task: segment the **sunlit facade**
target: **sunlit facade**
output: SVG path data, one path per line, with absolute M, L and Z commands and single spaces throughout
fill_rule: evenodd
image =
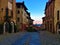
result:
M 31 20 L 30 14 L 27 10 L 26 5 L 25 7 L 24 2 L 17 2 L 16 5 L 16 10 L 17 14 L 16 12 L 17 18 L 17 26 L 19 31 L 25 31 L 27 27 L 29 27 Z
M 0 0 L 0 24 L 4 23 L 3 24 L 6 22 L 11 21 L 15 24 L 16 24 L 16 1 L 14 0 Z M 3 31 L 6 32 L 6 31 L 7 30 Z M 4 27 L 3 26 L 3 28 L 4 28 Z
M 50 0 L 46 3 L 45 12 L 45 21 L 46 25 L 45 26 L 46 30 L 47 30 L 54 33 L 59 33 L 60 31 L 60 15 L 59 17 L 60 13 L 60 8 L 59 4 L 60 6 L 60 1 L 58 0 Z

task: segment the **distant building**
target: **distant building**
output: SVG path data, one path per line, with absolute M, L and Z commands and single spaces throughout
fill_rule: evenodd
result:
M 34 20 L 30 18 L 30 20 L 29 24 L 32 25 L 33 25 L 33 22 Z
M 59 17 L 60 13 L 60 5 L 59 7 L 60 3 L 60 0 L 50 0 L 46 3 L 45 12 L 45 20 L 46 26 L 45 24 L 46 30 L 47 30 L 54 33 L 59 33 L 60 31 L 60 15 Z
M 28 10 L 24 3 L 25 2 L 17 2 L 16 5 L 16 10 L 17 14 L 16 12 L 17 18 L 17 22 L 18 30 L 23 31 L 25 31 L 28 26 L 29 28 L 30 20 L 32 23 L 31 19 L 30 14 L 27 10 Z

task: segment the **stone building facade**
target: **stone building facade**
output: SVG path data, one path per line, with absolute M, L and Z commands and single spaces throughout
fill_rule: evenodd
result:
M 0 24 L 4 24 L 3 27 L 3 32 L 6 33 L 4 32 L 9 32 L 6 28 L 5 24 L 9 22 L 10 20 L 10 23 L 16 24 L 16 1 L 14 0 L 0 0 Z M 13 26 L 12 26 L 13 28 L 15 27 Z M 12 28 L 11 31 L 13 30 Z
M 17 19 L 17 22 L 18 30 L 23 31 L 25 31 L 28 26 L 29 28 L 29 21 L 31 17 L 30 16 L 29 12 L 26 10 L 28 10 L 24 3 L 25 2 L 17 2 L 16 5 L 16 10 L 17 14 L 16 12 L 17 17 L 16 15 Z
M 46 27 L 45 25 L 46 30 L 47 30 L 54 33 L 59 33 L 60 31 L 60 8 L 59 4 L 60 6 L 60 1 L 58 0 L 50 0 L 46 3 L 45 12 L 45 19 Z

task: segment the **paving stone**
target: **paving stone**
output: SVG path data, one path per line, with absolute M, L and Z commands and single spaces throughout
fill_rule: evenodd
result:
M 54 34 L 50 32 L 46 31 L 40 31 L 40 36 L 42 45 L 60 45 L 60 35 Z

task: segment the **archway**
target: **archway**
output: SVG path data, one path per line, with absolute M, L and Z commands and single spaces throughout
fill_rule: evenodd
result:
M 4 35 L 6 31 L 7 33 L 9 29 L 9 23 L 8 22 L 4 22 L 3 29 L 3 31 Z
M 10 33 L 14 32 L 14 22 L 4 22 L 3 28 L 3 32 L 5 35 L 5 32 L 9 32 Z
M 12 30 L 12 34 L 14 31 L 14 22 L 11 22 Z
M 57 34 L 60 34 L 60 22 L 57 22 L 56 29 L 57 27 Z

